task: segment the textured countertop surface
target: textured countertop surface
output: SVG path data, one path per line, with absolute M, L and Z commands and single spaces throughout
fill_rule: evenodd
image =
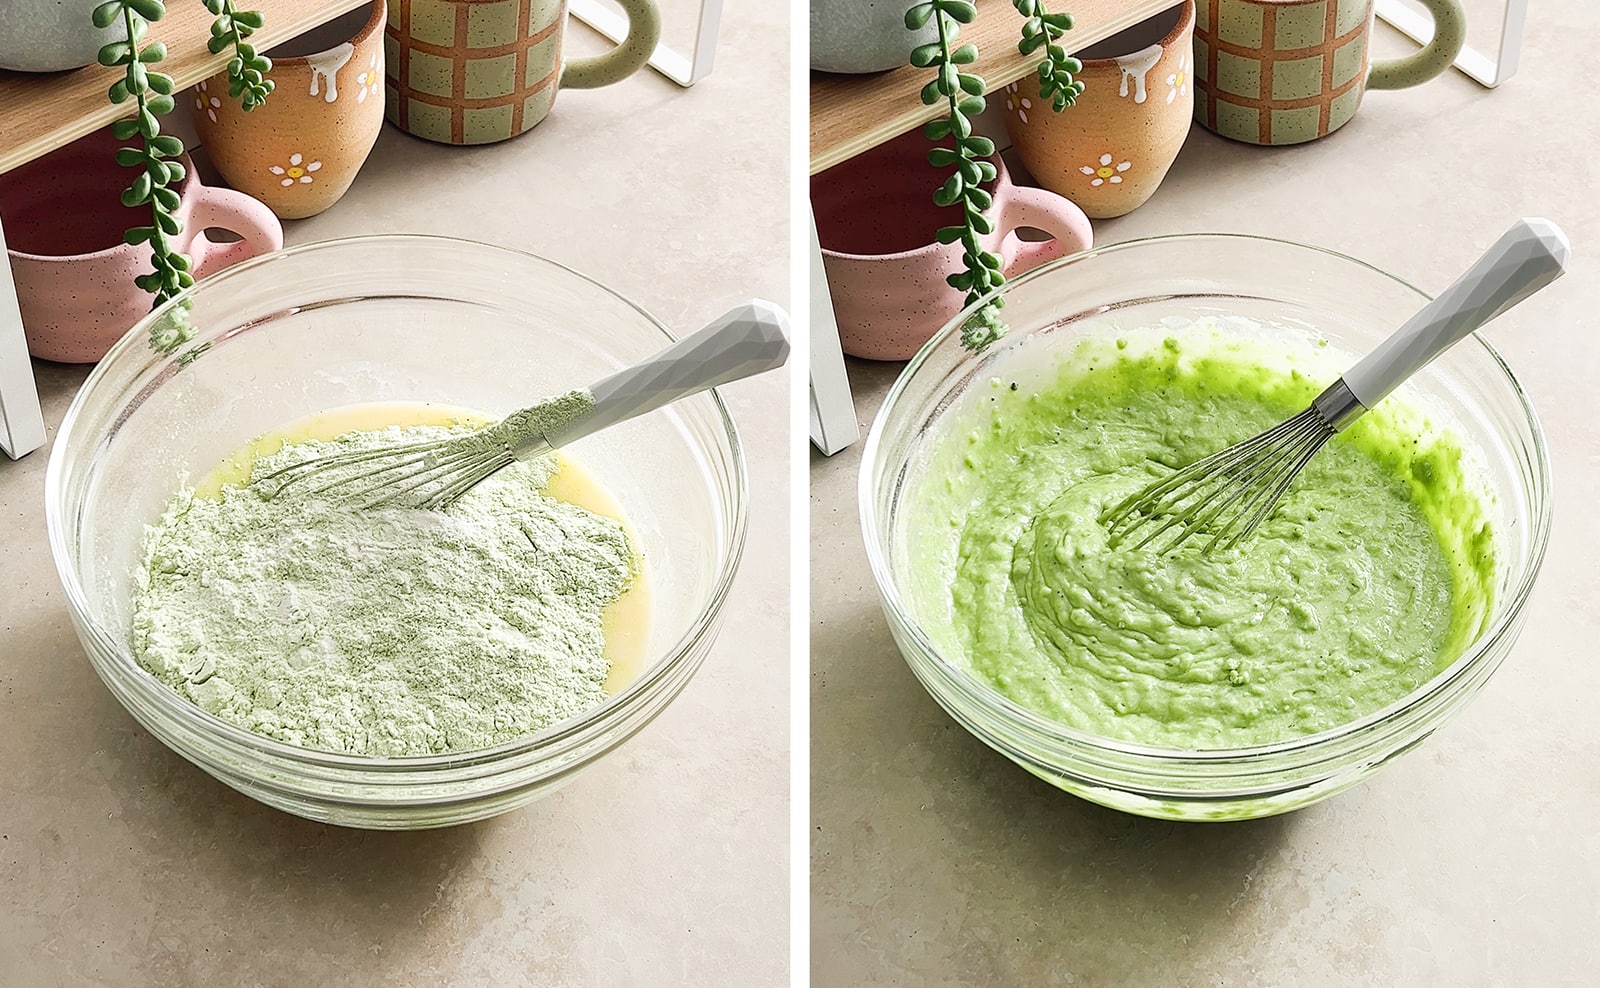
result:
M 367 833 L 314 824 L 269 809 L 211 779 L 146 734 L 98 682 L 73 633 L 45 539 L 42 492 L 48 448 L 0 468 L 0 983 L 11 988 L 106 986 L 778 985 L 788 983 L 788 550 L 789 400 L 784 377 L 770 376 L 724 389 L 750 457 L 752 515 L 748 545 L 720 639 L 681 697 L 637 737 L 551 798 L 481 824 L 414 834 Z M 381 231 L 448 234 L 540 252 L 605 282 L 673 326 L 691 329 L 748 295 L 788 299 L 786 198 L 771 194 L 787 180 L 786 66 L 764 54 L 786 32 L 787 10 L 746 3 L 726 10 L 714 74 L 687 92 L 648 70 L 608 90 L 562 92 L 553 115 L 533 132 L 501 145 L 461 150 L 419 142 L 388 127 L 349 195 L 323 216 L 286 225 L 291 244 Z M 86 369 L 36 363 L 51 438 Z M 599 48 L 574 29 L 573 49 Z
M 817 985 L 1600 985 L 1600 729 L 1593 714 L 1600 689 L 1600 522 L 1593 507 L 1600 484 L 1596 378 L 1600 376 L 1600 114 L 1589 109 L 1575 39 L 1596 29 L 1592 6 L 1573 0 L 1532 3 L 1520 75 L 1492 93 L 1454 72 L 1411 92 L 1370 92 L 1354 121 L 1326 140 L 1289 150 L 1242 147 L 1196 129 L 1156 197 L 1126 218 L 1096 223 L 1099 243 L 1180 231 L 1238 231 L 1316 243 L 1353 254 L 1436 293 L 1519 215 L 1548 215 L 1566 228 L 1575 252 L 1569 275 L 1521 311 L 1521 335 L 1487 331 L 1535 401 L 1551 444 L 1555 485 L 1554 534 L 1520 640 L 1499 672 L 1465 713 L 1354 791 L 1288 816 L 1245 824 L 1179 825 L 1126 816 L 1075 799 L 1034 778 L 967 734 L 926 695 L 898 655 L 881 616 L 859 536 L 855 491 L 859 444 L 830 459 L 812 453 L 812 977 Z M 899 366 L 851 362 L 850 371 L 864 434 Z M 1473 40 L 1492 42 L 1500 4 L 1477 2 Z

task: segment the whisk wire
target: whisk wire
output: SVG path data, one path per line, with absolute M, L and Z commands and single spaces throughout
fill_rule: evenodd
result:
M 1224 548 L 1231 549 L 1256 529 L 1274 510 L 1298 474 L 1332 436 L 1334 432 L 1330 429 L 1322 432 L 1315 433 L 1303 444 L 1299 455 L 1287 469 L 1281 471 L 1269 490 L 1264 488 L 1256 508 L 1245 525 L 1227 541 Z M 1201 552 L 1210 553 L 1220 540 L 1220 532 L 1207 545 Z M 1235 518 L 1244 517 L 1247 507 Z
M 484 462 L 476 470 L 458 475 L 455 480 L 420 502 L 420 507 L 428 509 L 441 509 L 448 506 L 478 484 L 490 476 L 515 462 L 515 458 L 508 455 Z
M 390 476 L 403 477 L 414 468 L 421 467 L 423 472 L 431 470 L 437 465 L 430 453 L 412 455 L 400 450 L 400 455 L 388 462 L 380 462 L 365 469 L 352 472 L 343 472 L 338 464 L 330 465 L 329 476 L 325 483 L 311 488 L 307 492 L 309 496 L 324 495 L 342 489 L 347 491 L 356 485 L 369 482 L 359 490 L 374 489 L 383 485 Z M 359 491 L 353 493 L 359 496 Z
M 514 454 L 511 442 L 497 432 L 471 442 L 464 442 L 462 436 L 355 451 L 339 452 L 300 461 L 251 479 L 250 484 L 269 498 L 279 497 L 290 486 L 302 485 L 303 496 L 336 500 L 365 509 L 396 505 L 442 510 L 492 475 L 520 460 L 552 451 L 549 442 L 523 443 Z
M 315 492 L 325 494 L 339 489 L 349 501 L 360 501 L 378 495 L 373 504 L 394 500 L 453 474 L 459 469 L 469 466 L 482 454 L 476 451 L 465 451 L 398 460 L 388 468 L 350 477 L 336 479 Z M 359 481 L 365 481 L 360 487 L 351 488 Z
M 391 460 L 397 450 L 403 455 L 415 455 L 419 457 L 449 444 L 450 440 L 433 440 L 394 448 L 384 448 L 336 453 L 300 461 L 278 469 L 259 477 L 252 477 L 251 486 L 270 486 L 269 496 L 274 497 L 291 485 L 307 478 L 341 471 L 348 467 L 377 460 Z M 388 462 L 379 465 L 374 471 L 388 469 L 395 464 Z
M 1208 554 L 1220 546 L 1230 548 L 1254 531 L 1276 506 L 1292 481 L 1303 466 L 1332 433 L 1312 416 L 1307 415 L 1308 421 L 1266 459 L 1261 470 L 1240 486 L 1242 495 L 1229 502 L 1232 511 L 1223 524 L 1212 528 L 1213 535 L 1202 549 L 1202 554 Z
M 1257 444 L 1219 469 L 1210 471 L 1193 485 L 1196 492 L 1204 491 L 1204 496 L 1195 499 L 1161 528 L 1162 533 L 1175 525 L 1182 525 L 1181 533 L 1163 549 L 1170 552 L 1198 532 L 1211 530 L 1225 511 L 1233 510 L 1222 530 L 1231 530 L 1241 514 L 1254 504 L 1254 494 L 1263 480 L 1273 475 L 1289 457 L 1286 452 L 1299 442 L 1306 431 L 1302 423 L 1295 423 L 1271 441 Z M 1141 542 L 1141 546 L 1153 541 L 1152 537 Z
M 456 437 L 372 449 L 335 453 L 300 461 L 251 479 L 251 484 L 269 498 L 279 497 L 289 487 L 311 481 L 304 493 L 306 497 L 332 498 L 369 508 L 401 503 L 430 508 L 446 507 L 480 482 L 516 460 L 504 445 L 478 444 L 463 446 Z
M 1180 502 L 1196 493 L 1209 481 L 1221 482 L 1223 473 L 1230 470 L 1254 453 L 1257 448 L 1274 440 L 1290 424 L 1286 422 L 1270 430 L 1193 462 L 1120 502 L 1106 517 L 1113 530 L 1132 517 L 1134 523 L 1121 533 L 1124 537 L 1154 517 L 1151 509 L 1158 505 L 1165 506 L 1158 514 L 1170 514 Z M 1186 489 L 1173 498 L 1167 496 L 1181 487 Z
M 1270 434 L 1261 434 L 1184 466 L 1121 501 L 1107 514 L 1106 519 L 1114 544 L 1125 540 L 1158 518 L 1168 519 L 1172 523 L 1179 521 L 1186 501 L 1202 501 L 1208 488 L 1220 486 L 1230 474 L 1260 446 L 1270 438 Z
M 1257 435 L 1197 460 L 1118 503 L 1106 516 L 1110 544 L 1115 548 L 1138 536 L 1135 551 L 1151 545 L 1175 528 L 1178 533 L 1160 548 L 1160 553 L 1169 553 L 1200 532 L 1212 533 L 1201 554 L 1236 545 L 1258 527 L 1285 493 L 1293 479 L 1336 430 L 1315 405 Z

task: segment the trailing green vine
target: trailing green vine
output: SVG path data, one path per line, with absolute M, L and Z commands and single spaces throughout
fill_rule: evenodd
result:
M 951 143 L 931 149 L 927 158 L 933 166 L 955 168 L 934 195 L 934 202 L 941 207 L 961 205 L 963 222 L 938 229 L 937 238 L 941 244 L 962 243 L 964 270 L 947 277 L 950 286 L 966 293 L 966 305 L 971 305 L 1004 283 L 1000 257 L 984 249 L 979 238 L 994 232 L 994 223 L 985 213 L 993 200 L 982 186 L 996 177 L 996 167 L 987 159 L 995 150 L 992 140 L 973 133 L 971 118 L 984 111 L 986 82 L 980 76 L 959 69 L 976 61 L 978 50 L 971 42 L 953 48 L 962 24 L 971 24 L 978 10 L 970 0 L 926 0 L 911 7 L 906 14 L 905 25 L 914 32 L 934 20 L 938 40 L 914 48 L 909 59 L 914 67 L 935 69 L 936 75 L 920 92 L 924 105 L 946 104 L 946 117 L 928 122 L 923 133 L 930 141 Z M 982 308 L 963 328 L 963 343 L 971 349 L 980 350 L 1004 333 L 996 311 L 998 300 Z
M 971 43 L 954 46 L 963 24 L 970 24 L 977 17 L 977 6 L 970 0 L 925 0 L 910 7 L 904 19 L 907 29 L 918 32 L 933 20 L 938 40 L 914 48 L 909 59 L 914 67 L 935 69 L 936 77 L 921 89 L 923 105 L 946 104 L 946 115 L 925 125 L 924 136 L 942 144 L 929 151 L 928 160 L 935 168 L 955 168 L 933 197 L 939 207 L 962 206 L 962 223 L 939 228 L 936 239 L 943 244 L 962 243 L 964 270 L 947 277 L 949 285 L 966 293 L 965 304 L 971 307 L 1005 283 L 1000 257 L 983 248 L 980 238 L 994 233 L 994 223 L 986 214 L 993 200 L 983 185 L 994 180 L 998 170 L 988 158 L 996 152 L 992 140 L 974 133 L 971 119 L 984 111 L 987 85 L 983 77 L 959 68 L 976 62 L 979 50 Z M 1012 0 L 1026 19 L 1019 48 L 1026 55 L 1045 47 L 1046 57 L 1039 67 L 1041 90 L 1058 112 L 1073 104 L 1084 87 L 1072 74 L 1081 70 L 1081 62 L 1068 56 L 1056 40 L 1073 25 L 1070 15 L 1048 13 L 1040 0 Z M 997 296 L 975 311 L 962 328 L 962 345 L 980 352 L 1007 332 L 998 312 L 1004 301 Z
M 97 56 L 101 65 L 124 68 L 123 76 L 107 90 L 112 104 L 134 103 L 132 115 L 113 123 L 112 133 L 120 142 L 139 138 L 140 144 L 117 149 L 117 164 L 140 170 L 120 198 L 127 207 L 150 206 L 152 223 L 127 229 L 123 240 L 130 245 L 150 244 L 153 270 L 135 278 L 137 287 L 155 296 L 156 305 L 171 298 L 194 283 L 191 259 L 177 248 L 174 240 L 184 229 L 176 214 L 181 203 L 175 187 L 185 178 L 185 168 L 178 159 L 185 149 L 177 136 L 162 133 L 159 117 L 175 108 L 173 78 L 151 68 L 165 59 L 168 50 L 160 40 L 143 44 L 150 25 L 165 16 L 164 0 L 108 0 L 93 9 L 92 23 L 101 30 L 121 21 L 128 39 L 104 45 Z M 229 65 L 230 93 L 240 98 L 246 111 L 260 105 L 273 86 L 264 77 L 271 63 L 243 40 L 263 23 L 259 12 L 234 10 L 230 0 L 205 0 L 207 9 L 217 15 L 208 47 L 214 55 L 232 44 L 236 55 Z
M 248 111 L 262 104 L 274 88 L 274 82 L 265 78 L 271 67 L 271 60 L 260 54 L 245 40 L 265 23 L 260 11 L 238 11 L 230 0 L 204 0 L 207 10 L 215 15 L 208 44 L 208 51 L 216 55 L 231 46 L 236 54 L 226 67 L 230 82 L 229 95 L 240 100 L 243 110 Z
M 1068 55 L 1059 42 L 1060 37 L 1074 25 L 1072 15 L 1063 13 L 1052 14 L 1047 11 L 1042 0 L 1013 0 L 1015 8 L 1025 19 L 1018 48 L 1021 54 L 1029 56 L 1043 47 L 1046 55 L 1037 68 L 1041 97 L 1050 100 L 1053 111 L 1060 112 L 1074 104 L 1086 87 L 1074 74 L 1082 71 L 1081 61 Z
M 174 214 L 179 206 L 178 194 L 169 187 L 185 178 L 184 165 L 174 159 L 184 152 L 179 138 L 161 133 L 158 116 L 174 109 L 172 77 L 146 68 L 165 59 L 165 45 L 158 41 L 140 48 L 150 23 L 165 14 L 159 0 L 110 0 L 93 10 L 94 26 L 103 28 L 121 19 L 129 40 L 107 44 L 98 52 L 101 65 L 125 67 L 124 77 L 110 87 L 109 97 L 115 105 L 135 100 L 135 114 L 113 124 L 113 134 L 119 141 L 141 136 L 140 147 L 122 147 L 116 153 L 117 164 L 141 170 L 120 198 L 126 207 L 150 204 L 153 224 L 129 229 L 123 237 L 128 244 L 150 243 L 154 270 L 135 279 L 139 288 L 165 300 L 193 283 L 190 259 L 174 248 L 168 239 L 180 233 L 183 226 Z

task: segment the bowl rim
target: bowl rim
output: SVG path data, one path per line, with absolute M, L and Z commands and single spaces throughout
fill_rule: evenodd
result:
M 731 476 L 728 508 L 732 517 L 724 556 L 706 601 L 684 633 L 673 642 L 626 687 L 583 713 L 531 734 L 490 747 L 425 755 L 381 756 L 355 755 L 297 746 L 258 734 L 224 719 L 183 698 L 155 679 L 117 638 L 94 618 L 67 550 L 62 505 L 66 450 L 86 401 L 112 367 L 143 343 L 150 327 L 205 287 L 219 285 L 290 256 L 379 243 L 414 244 L 437 247 L 467 246 L 546 265 L 606 293 L 638 313 L 669 345 L 678 338 L 648 310 L 593 278 L 548 257 L 518 248 L 450 236 L 406 233 L 351 236 L 297 245 L 248 259 L 195 283 L 136 322 L 95 366 L 73 398 L 59 426 L 45 474 L 46 527 L 52 555 L 71 610 L 83 631 L 136 675 L 129 685 L 153 697 L 180 717 L 197 715 L 199 725 L 224 741 L 304 766 L 351 772 L 397 774 L 493 765 L 585 740 L 593 730 L 624 718 L 655 693 L 655 686 L 677 669 L 701 639 L 713 634 L 742 557 L 748 530 L 748 469 L 737 426 L 717 389 L 707 390 L 729 445 Z M 187 351 L 174 350 L 160 359 L 174 365 Z
M 937 669 L 979 702 L 992 704 L 1015 725 L 1050 738 L 1117 755 L 1163 762 L 1227 762 L 1317 751 L 1325 745 L 1378 729 L 1403 713 L 1423 707 L 1477 666 L 1502 636 L 1517 628 L 1546 553 L 1551 529 L 1553 485 L 1547 439 L 1531 400 L 1501 355 L 1476 331 L 1469 336 L 1499 370 L 1526 418 L 1532 440 L 1535 489 L 1530 497 L 1532 518 L 1528 564 L 1518 583 L 1510 590 L 1507 602 L 1463 654 L 1419 687 L 1363 717 L 1315 733 L 1268 744 L 1226 748 L 1183 749 L 1128 742 L 1077 729 L 1027 709 L 950 660 L 932 642 L 901 596 L 876 531 L 876 483 L 888 413 L 896 407 L 911 381 L 938 348 L 981 308 L 1015 287 L 1102 255 L 1134 251 L 1148 245 L 1216 241 L 1244 241 L 1308 251 L 1365 269 L 1415 294 L 1424 305 L 1433 298 L 1402 278 L 1342 252 L 1286 239 L 1240 233 L 1193 232 L 1136 238 L 1095 247 L 1042 266 L 1011 281 L 968 306 L 929 339 L 896 378 L 875 416 L 863 450 L 857 488 L 862 534 L 872 574 L 886 611 L 904 627 L 917 649 L 934 660 Z M 963 361 L 984 358 L 982 352 L 963 356 Z

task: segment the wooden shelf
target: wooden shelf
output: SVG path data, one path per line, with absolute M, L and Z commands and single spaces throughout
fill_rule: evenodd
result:
M 132 102 L 117 106 L 108 102 L 107 91 L 123 70 L 93 65 L 68 72 L 41 74 L 0 71 L 0 174 L 105 126 L 129 112 Z M 147 39 L 165 41 L 169 55 L 157 68 L 173 77 L 178 90 L 185 89 L 224 69 L 232 51 L 213 56 L 205 48 L 212 16 L 198 0 L 169 0 L 166 17 L 152 25 Z M 367 0 L 255 0 L 249 6 L 262 12 L 266 23 L 250 40 L 262 52 L 363 4 Z M 175 113 L 186 112 L 181 100 Z
M 943 105 L 923 106 L 918 93 L 932 77 L 931 71 L 907 66 L 887 72 L 860 76 L 812 72 L 810 86 L 810 174 L 815 174 L 937 117 Z M 979 15 L 972 25 L 963 26 L 959 43 L 976 42 L 981 56 L 970 70 L 983 77 L 991 92 L 1036 71 L 1039 56 L 1022 56 L 1017 49 L 1023 19 L 1008 0 L 978 0 Z M 1062 38 L 1068 50 L 1080 50 L 1176 5 L 1175 0 L 1060 0 L 1049 8 L 1072 13 L 1075 27 Z

